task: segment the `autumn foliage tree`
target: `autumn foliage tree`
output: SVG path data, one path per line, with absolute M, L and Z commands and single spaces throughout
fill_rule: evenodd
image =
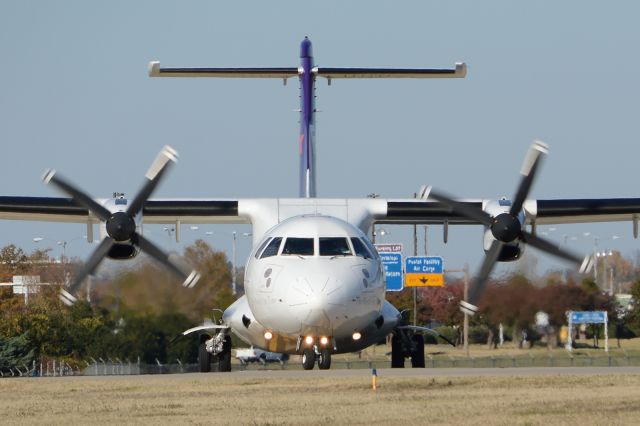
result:
M 195 289 L 185 289 L 175 277 L 154 262 L 142 259 L 134 266 L 110 281 L 101 283 L 92 292 L 92 304 L 86 303 L 83 291 L 77 303 L 70 309 L 58 300 L 58 286 L 42 286 L 39 293 L 30 296 L 27 305 L 21 295 L 13 295 L 9 286 L 0 290 L 0 341 L 12 350 L 0 351 L 0 357 L 4 356 L 8 363 L 27 360 L 63 359 L 71 362 L 94 358 L 139 360 L 149 363 L 175 361 L 176 357 L 184 362 L 196 362 L 198 344 L 186 338 L 169 346 L 170 341 L 182 331 L 211 317 L 211 308 L 225 308 L 235 300 L 230 290 L 231 268 L 223 252 L 214 251 L 202 240 L 185 249 L 184 258 L 203 275 Z M 8 282 L 13 275 L 39 275 L 54 284 L 62 284 L 63 276 L 60 264 L 52 261 L 46 251 L 37 251 L 28 255 L 14 245 L 0 249 L 0 275 Z M 66 264 L 67 271 L 79 266 Z

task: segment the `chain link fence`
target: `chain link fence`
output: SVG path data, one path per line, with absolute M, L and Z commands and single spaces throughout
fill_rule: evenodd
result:
M 622 355 L 600 356 L 562 354 L 558 355 L 549 354 L 548 356 L 519 355 L 515 356 L 467 357 L 438 357 L 426 356 L 426 368 L 508 368 L 531 367 L 599 367 L 640 366 L 640 355 Z M 178 360 L 174 363 L 161 364 L 158 360 L 155 364 L 107 359 L 100 359 L 85 363 L 85 368 L 73 367 L 64 361 L 52 361 L 42 364 L 22 365 L 0 370 L 0 377 L 55 377 L 75 375 L 92 376 L 162 374 L 177 374 L 199 372 L 199 365 L 194 363 L 183 363 Z M 233 364 L 232 371 L 259 370 L 302 370 L 301 362 L 289 361 L 289 362 Z M 390 368 L 390 360 L 333 360 L 331 369 L 357 369 Z M 218 365 L 213 362 L 211 372 L 217 372 Z M 406 359 L 405 368 L 411 368 L 410 360 Z

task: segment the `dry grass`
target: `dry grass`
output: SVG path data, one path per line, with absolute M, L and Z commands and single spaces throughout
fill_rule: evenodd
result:
M 312 374 L 305 377 L 274 377 L 250 378 L 239 375 L 179 375 L 161 376 L 46 378 L 0 380 L 0 423 L 7 424 L 253 424 L 259 425 L 314 424 L 550 424 L 637 424 L 640 414 L 640 375 L 574 376 L 552 377 L 385 377 L 381 370 L 378 391 L 371 391 L 370 376 L 341 378 Z

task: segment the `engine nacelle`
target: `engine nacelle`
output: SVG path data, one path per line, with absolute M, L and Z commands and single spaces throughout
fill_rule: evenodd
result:
M 125 260 L 133 258 L 139 253 L 139 249 L 131 244 L 124 244 L 118 243 L 120 244 L 114 244 L 111 248 L 107 254 L 107 258 L 108 257 L 115 260 Z
M 139 253 L 139 249 L 128 241 L 121 241 L 112 246 L 107 255 L 110 259 L 119 260 L 125 260 L 133 258 Z M 102 205 L 108 209 L 111 213 L 126 212 L 130 200 L 126 199 L 122 193 L 114 193 L 114 197 L 103 201 Z M 142 228 L 141 224 L 142 220 L 142 215 L 140 212 L 134 219 L 136 226 L 136 231 L 141 233 Z M 107 237 L 108 233 L 106 228 L 106 224 L 103 222 L 99 225 L 101 239 Z
M 518 260 L 522 255 L 524 251 L 524 244 L 520 244 L 520 239 L 516 239 L 509 243 L 503 243 L 502 249 L 498 258 L 497 261 L 504 262 L 508 262 Z M 504 198 L 496 201 L 486 201 L 483 206 L 483 210 L 495 218 L 497 216 L 504 213 L 508 213 L 511 207 L 511 200 Z M 496 239 L 491 229 L 485 226 L 483 242 L 483 247 L 486 253 L 488 252 L 491 246 Z M 518 219 L 523 225 L 525 222 L 525 213 L 523 211 L 518 214 Z
M 503 244 L 502 249 L 499 256 L 497 260 L 501 262 L 508 262 L 518 260 L 522 255 L 524 251 L 524 244 L 520 244 L 518 240 L 507 244 Z M 495 239 L 490 229 L 485 228 L 484 235 L 484 240 L 483 244 L 485 252 L 488 252 L 491 246 Z

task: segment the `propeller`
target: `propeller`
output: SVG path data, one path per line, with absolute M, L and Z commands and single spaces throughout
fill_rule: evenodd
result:
M 583 259 L 567 251 L 563 250 L 553 243 L 537 236 L 523 229 L 523 225 L 519 216 L 532 185 L 544 155 L 548 154 L 548 146 L 541 141 L 535 140 L 530 147 L 524 161 L 520 172 L 522 177 L 509 211 L 493 216 L 481 209 L 456 201 L 448 195 L 432 189 L 428 194 L 428 196 L 450 207 L 452 211 L 482 224 L 489 228 L 494 238 L 477 275 L 471 285 L 468 300 L 460 302 L 461 310 L 470 315 L 474 315 L 478 309 L 475 305 L 484 291 L 489 276 L 499 258 L 503 246 L 517 240 L 534 247 L 551 255 L 565 259 L 578 265 L 581 273 L 586 272 L 592 265 L 592 259 L 589 255 Z
M 131 244 L 137 247 L 165 266 L 183 280 L 183 286 L 189 288 L 194 287 L 201 275 L 175 257 L 166 253 L 160 248 L 137 232 L 135 218 L 143 209 L 144 204 L 151 195 L 172 163 L 177 162 L 178 152 L 169 146 L 165 146 L 160 152 L 145 175 L 146 180 L 141 189 L 131 202 L 126 211 L 111 212 L 84 192 L 52 170 L 47 170 L 43 177 L 43 182 L 53 185 L 66 194 L 72 197 L 79 204 L 86 208 L 101 221 L 105 222 L 107 235 L 93 252 L 68 289 L 61 289 L 60 299 L 66 304 L 70 305 L 76 302 L 77 298 L 73 295 L 85 278 L 93 273 L 115 244 Z

